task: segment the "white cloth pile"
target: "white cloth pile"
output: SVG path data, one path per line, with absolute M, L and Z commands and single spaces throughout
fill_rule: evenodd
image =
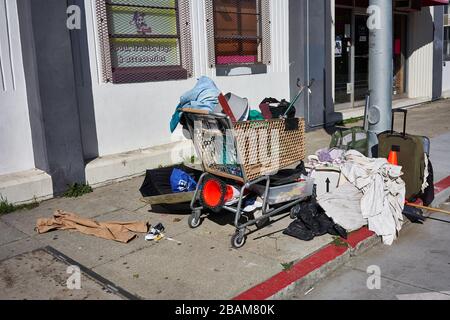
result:
M 326 212 L 335 222 L 349 231 L 358 229 L 367 223 L 369 229 L 382 236 L 384 244 L 391 245 L 396 238 L 403 224 L 403 213 L 405 198 L 405 184 L 401 177 L 401 167 L 389 164 L 386 159 L 371 159 L 354 150 L 346 151 L 344 162 L 340 166 L 341 172 L 352 185 L 343 185 L 331 193 L 325 194 L 318 198 L 318 202 Z M 354 205 L 359 202 L 359 211 Z M 355 193 L 355 187 L 359 191 Z

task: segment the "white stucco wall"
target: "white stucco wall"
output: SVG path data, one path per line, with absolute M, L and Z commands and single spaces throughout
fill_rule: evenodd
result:
M 445 96 L 450 96 L 450 61 L 446 61 L 444 66 L 443 69 L 443 92 L 447 95 Z
M 268 67 L 268 74 L 247 76 L 225 77 L 215 77 L 215 70 L 208 67 L 208 58 L 205 25 L 205 14 L 204 1 L 191 0 L 191 13 L 194 65 L 194 77 L 189 80 L 156 82 L 137 84 L 108 84 L 102 83 L 100 54 L 95 15 L 95 1 L 85 0 L 91 73 L 93 85 L 93 93 L 99 156 L 121 153 L 169 143 L 179 135 L 171 135 L 169 129 L 169 122 L 181 95 L 194 86 L 197 78 L 203 75 L 210 76 L 224 93 L 231 92 L 248 98 L 251 105 L 256 108 L 261 100 L 266 97 L 289 98 L 289 91 L 288 0 L 273 0 L 271 5 L 272 35 L 272 64 Z
M 22 57 L 22 53 L 16 0 L 0 0 L 0 175 L 23 171 L 34 168 L 34 160 L 26 88 Z
M 409 57 L 407 61 L 407 90 L 409 98 L 427 97 L 431 98 L 433 89 L 433 27 L 433 16 L 434 10 L 430 7 L 425 7 L 420 11 L 411 13 L 408 18 L 409 22 L 408 27 L 408 49 Z

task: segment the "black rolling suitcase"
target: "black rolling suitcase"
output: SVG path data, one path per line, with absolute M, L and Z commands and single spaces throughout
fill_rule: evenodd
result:
M 406 184 L 406 200 L 412 200 L 421 195 L 425 172 L 425 150 L 424 145 L 428 139 L 423 139 L 425 137 L 406 134 L 406 130 L 407 110 L 398 109 L 393 111 L 392 127 L 391 131 L 381 133 L 378 137 L 379 141 L 378 154 L 379 158 L 388 158 L 391 151 L 396 151 L 398 156 L 398 163 L 401 167 L 404 174 L 402 177 Z M 404 113 L 404 122 L 403 133 L 398 133 L 394 131 L 394 119 L 395 113 Z

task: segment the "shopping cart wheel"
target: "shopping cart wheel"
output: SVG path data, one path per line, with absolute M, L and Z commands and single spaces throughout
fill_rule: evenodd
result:
M 299 204 L 295 206 L 290 210 L 290 217 L 292 220 L 296 220 L 298 218 L 301 208 L 301 207 Z
M 233 248 L 238 249 L 244 246 L 246 239 L 246 237 L 243 230 L 242 231 L 238 231 L 232 236 L 231 240 L 231 244 Z
M 188 224 L 190 228 L 194 229 L 200 226 L 201 222 L 201 211 L 199 210 L 194 210 L 188 219 Z

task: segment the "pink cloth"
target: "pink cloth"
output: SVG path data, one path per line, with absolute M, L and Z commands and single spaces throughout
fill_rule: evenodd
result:
M 217 63 L 218 65 L 235 64 L 247 64 L 256 63 L 257 61 L 257 56 L 218 56 L 217 59 Z

